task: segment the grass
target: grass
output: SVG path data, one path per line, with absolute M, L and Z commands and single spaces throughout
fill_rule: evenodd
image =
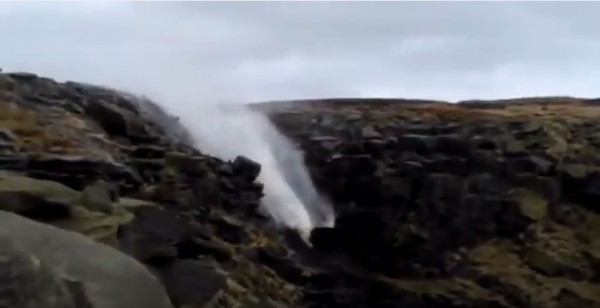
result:
M 42 110 L 29 109 L 6 101 L 0 101 L 0 128 L 10 129 L 17 137 L 16 146 L 17 152 L 33 154 L 49 153 L 71 155 L 85 155 L 103 158 L 111 155 L 117 150 L 111 150 L 109 145 L 103 143 L 101 138 L 88 138 L 93 133 L 102 137 L 103 132 L 96 128 L 91 127 L 85 120 L 66 113 L 62 110 L 56 110 L 49 108 Z

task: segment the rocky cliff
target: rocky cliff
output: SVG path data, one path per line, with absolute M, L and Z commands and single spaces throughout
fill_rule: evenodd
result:
M 317 185 L 334 203 L 337 216 L 335 229 L 314 229 L 311 239 L 321 263 L 329 264 L 324 270 L 330 279 L 309 282 L 310 290 L 305 298 L 317 307 L 598 307 L 600 303 L 600 169 L 600 107 L 595 100 L 554 97 L 492 101 L 471 101 L 454 104 L 432 101 L 343 99 L 269 103 L 254 106 L 269 114 L 273 122 L 304 149 L 306 162 Z
M 264 113 L 303 150 L 310 173 L 317 186 L 336 207 L 336 227 L 314 229 L 309 247 L 292 231 L 278 229 L 258 211 L 265 184 L 255 181 L 262 167 L 244 156 L 225 162 L 194 148 L 190 133 L 152 101 L 106 88 L 71 82 L 62 83 L 27 73 L 0 73 L 0 260 L 3 264 L 0 280 L 12 282 L 0 290 L 0 307 L 13 307 L 28 294 L 37 294 L 24 308 L 52 298 L 54 307 L 148 307 L 148 300 L 162 307 L 444 307 L 597 307 L 600 303 L 600 172 L 597 167 L 600 147 L 600 109 L 594 100 L 547 98 L 490 102 L 472 101 L 453 104 L 431 101 L 389 100 L 327 100 L 257 104 L 254 108 Z M 120 302 L 111 302 L 101 294 L 129 294 Z M 60 238 L 70 238 L 67 245 L 49 245 Z M 132 259 L 144 265 L 152 275 L 143 274 Z M 91 251 L 102 251 L 103 261 L 93 259 Z M 81 234 L 102 248 L 81 242 Z M 8 211 L 28 221 L 19 224 Z M 151 291 L 155 297 L 134 296 Z M 162 291 L 170 303 L 162 305 Z M 138 280 L 124 281 L 132 273 Z M 120 265 L 124 273 L 113 270 Z

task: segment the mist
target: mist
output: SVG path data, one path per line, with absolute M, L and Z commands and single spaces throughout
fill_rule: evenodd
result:
M 264 184 L 263 208 L 273 219 L 279 225 L 299 231 L 306 239 L 314 227 L 333 227 L 334 213 L 330 203 L 318 193 L 306 168 L 301 151 L 281 133 L 277 129 L 265 115 L 251 109 L 247 106 L 240 103 L 204 102 L 200 104 L 191 105 L 183 112 L 175 112 L 181 122 L 191 134 L 194 142 L 200 150 L 225 160 L 232 160 L 239 155 L 243 155 L 261 164 L 261 171 L 257 180 Z M 166 107 L 174 104 L 165 104 Z

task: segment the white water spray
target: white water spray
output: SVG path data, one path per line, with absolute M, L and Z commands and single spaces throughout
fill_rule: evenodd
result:
M 243 155 L 261 164 L 261 171 L 258 178 L 264 185 L 263 207 L 277 223 L 297 230 L 306 238 L 314 227 L 333 227 L 334 214 L 331 206 L 316 190 L 307 171 L 300 151 L 284 136 L 277 130 L 267 117 L 242 105 L 199 105 L 195 111 L 180 114 L 182 123 L 191 133 L 197 145 L 203 152 L 228 160 L 232 160 L 238 155 Z

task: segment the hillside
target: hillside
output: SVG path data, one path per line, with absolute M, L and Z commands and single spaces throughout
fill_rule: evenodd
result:
M 27 73 L 0 73 L 0 226 L 0 262 L 10 271 L 0 271 L 0 280 L 20 281 L 0 290 L 0 303 L 33 308 L 39 299 L 70 298 L 72 303 L 51 307 L 148 307 L 140 296 L 151 287 L 156 298 L 168 297 L 170 303 L 154 307 L 573 307 L 597 307 L 600 303 L 600 107 L 595 100 L 566 98 L 536 98 L 490 102 L 472 101 L 453 104 L 437 101 L 338 99 L 254 104 L 253 109 L 266 113 L 277 127 L 300 146 L 315 184 L 334 205 L 337 216 L 335 228 L 316 228 L 311 235 L 311 247 L 305 245 L 293 231 L 277 229 L 258 209 L 265 185 L 256 181 L 261 166 L 242 155 L 232 161 L 223 161 L 193 147 L 191 133 L 151 101 L 109 89 L 72 82 L 62 83 Z M 4 221 L 6 211 L 34 221 L 92 239 L 95 245 L 114 248 L 107 258 L 117 260 L 116 251 L 144 265 L 164 290 L 156 286 L 146 274 L 138 274 L 136 283 L 122 283 L 123 275 L 100 281 L 78 262 L 78 249 L 62 251 L 75 266 L 66 267 L 26 242 L 38 234 L 17 236 Z M 124 294 L 122 305 L 109 305 L 97 287 Z M 133 264 L 122 270 L 141 273 Z M 55 231 L 44 231 L 49 243 Z M 22 294 L 39 294 L 35 301 Z M 25 256 L 37 258 L 37 263 L 27 262 Z

